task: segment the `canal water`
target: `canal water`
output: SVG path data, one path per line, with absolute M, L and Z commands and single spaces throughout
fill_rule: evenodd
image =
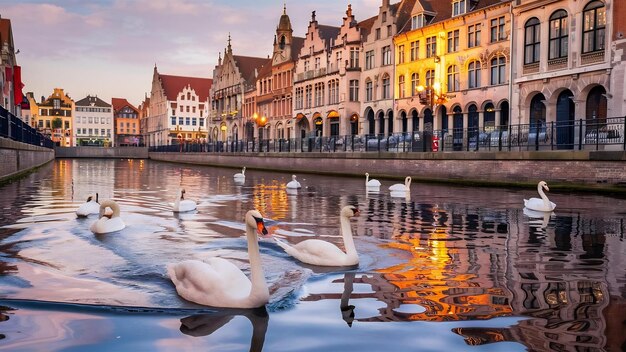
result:
M 558 206 L 553 214 L 538 214 L 523 210 L 523 198 L 538 197 L 535 190 L 459 187 L 412 183 L 410 196 L 391 197 L 387 188 L 395 182 L 383 180 L 380 192 L 365 192 L 365 178 L 340 178 L 302 174 L 297 176 L 303 188 L 293 193 L 284 189 L 292 174 L 247 170 L 244 184 L 236 184 L 232 177 L 238 170 L 140 160 L 58 160 L 17 181 L 0 188 L 0 350 L 173 351 L 466 351 L 623 350 L 626 345 L 626 200 L 590 194 L 567 193 L 547 194 Z M 166 265 L 187 259 L 227 258 L 249 273 L 243 218 L 247 210 L 256 208 L 265 216 L 273 236 L 292 243 L 314 237 L 341 245 L 338 211 L 349 204 L 358 205 L 361 215 L 351 221 L 360 260 L 358 267 L 325 269 L 301 264 L 284 253 L 272 239 L 260 239 L 262 264 L 271 292 L 270 304 L 259 310 L 226 310 L 200 306 L 181 299 L 166 274 Z M 116 233 L 93 235 L 88 228 L 97 216 L 79 220 L 74 211 L 93 192 L 102 199 L 113 199 L 121 206 L 121 216 L 128 227 Z M 197 211 L 180 215 L 169 210 L 180 186 L 186 189 L 186 198 L 198 201 Z

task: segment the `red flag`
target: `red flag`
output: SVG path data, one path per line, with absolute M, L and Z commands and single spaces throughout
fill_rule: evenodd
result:
M 24 85 L 21 80 L 21 67 L 16 65 L 13 69 L 13 78 L 14 88 L 14 101 L 16 105 L 21 104 L 23 97 L 22 89 Z

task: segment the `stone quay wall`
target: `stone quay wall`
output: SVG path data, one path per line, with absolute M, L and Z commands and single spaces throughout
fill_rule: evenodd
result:
M 526 151 L 524 152 L 452 152 L 422 153 L 266 153 L 253 154 L 247 153 L 216 154 L 210 153 L 150 153 L 150 159 L 163 161 L 214 166 L 253 169 L 344 176 L 363 176 L 365 172 L 370 173 L 370 177 L 393 179 L 402 179 L 406 176 L 411 176 L 414 181 L 453 183 L 471 185 L 536 186 L 538 181 L 544 180 L 554 189 L 601 190 L 612 192 L 626 193 L 626 152 L 588 151 Z
M 14 177 L 43 165 L 51 161 L 55 158 L 55 153 L 53 149 L 30 145 L 25 143 L 17 142 L 10 139 L 0 138 L 0 183 L 4 182 Z
M 63 147 L 61 148 L 55 148 L 57 158 L 111 158 L 134 159 L 147 159 L 149 156 L 147 147 L 112 147 L 108 148 L 96 147 Z

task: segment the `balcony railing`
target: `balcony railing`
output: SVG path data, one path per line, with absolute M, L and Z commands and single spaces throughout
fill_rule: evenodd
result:
M 304 153 L 309 152 L 383 152 L 399 153 L 418 152 L 532 151 L 562 150 L 626 150 L 626 118 L 610 118 L 601 120 L 577 120 L 558 122 L 513 125 L 494 127 L 476 127 L 429 131 L 417 131 L 384 135 L 309 136 L 302 138 L 280 139 L 261 139 L 214 141 L 202 143 L 187 141 L 180 144 L 151 147 L 150 152 L 201 152 L 224 153 L 236 152 L 241 153 L 276 152 Z
M 0 137 L 10 138 L 16 141 L 33 145 L 49 148 L 53 148 L 54 143 L 48 138 L 27 124 L 4 108 L 0 106 Z

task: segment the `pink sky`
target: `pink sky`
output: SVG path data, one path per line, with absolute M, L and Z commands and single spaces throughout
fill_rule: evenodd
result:
M 185 76 L 211 77 L 219 52 L 223 52 L 230 31 L 232 38 L 233 51 L 238 55 L 265 57 L 271 54 L 274 33 L 283 7 L 283 1 L 232 0 L 228 1 L 185 0 L 116 0 L 84 1 L 80 0 L 50 1 L 29 0 L 12 2 L 1 0 L 0 16 L 11 19 L 15 46 L 20 52 L 16 59 L 22 67 L 22 78 L 25 84 L 24 92 L 34 92 L 36 99 L 50 95 L 55 87 L 63 88 L 75 101 L 89 94 L 96 95 L 109 102 L 111 97 L 124 97 L 137 106 L 150 91 L 153 68 L 156 62 L 160 73 Z M 316 10 L 318 23 L 339 26 L 349 2 L 358 21 L 377 14 L 381 0 L 337 1 L 333 0 L 299 1 L 287 1 L 287 12 L 290 16 L 295 35 L 302 36 L 306 31 L 312 10 Z

